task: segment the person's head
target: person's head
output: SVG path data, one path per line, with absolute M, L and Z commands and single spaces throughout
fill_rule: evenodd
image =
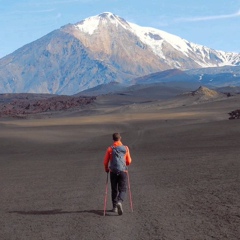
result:
M 121 138 L 120 133 L 115 133 L 111 136 L 113 137 L 113 141 L 117 141 L 121 140 Z

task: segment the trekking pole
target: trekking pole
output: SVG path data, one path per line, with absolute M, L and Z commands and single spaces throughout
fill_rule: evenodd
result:
M 106 183 L 105 192 L 104 205 L 104 215 L 105 217 L 106 210 L 107 200 L 108 186 L 108 174 L 107 172 L 107 176 Z
M 130 180 L 128 170 L 127 172 L 128 182 L 129 196 L 131 210 L 133 213 L 133 208 L 132 197 L 130 185 Z

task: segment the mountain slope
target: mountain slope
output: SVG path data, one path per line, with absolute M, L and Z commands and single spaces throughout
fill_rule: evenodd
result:
M 240 59 L 240 54 L 232 53 L 227 53 L 210 49 L 206 47 L 194 44 L 178 37 L 156 29 L 137 26 L 136 24 L 130 23 L 119 17 L 111 13 L 104 13 L 102 14 L 88 18 L 75 24 L 69 24 L 59 29 L 52 32 L 38 40 L 22 47 L 16 51 L 0 60 L 0 93 L 17 93 L 21 92 L 32 93 L 74 94 L 89 88 L 115 81 L 122 83 L 130 82 L 132 79 L 153 73 L 169 69 L 176 68 L 182 70 L 196 68 L 230 65 L 239 65 Z
M 66 27 L 65 30 L 73 34 L 82 41 L 85 46 L 89 47 L 92 51 L 97 52 L 103 57 L 102 54 L 113 55 L 120 50 L 123 56 L 125 55 L 126 59 L 128 59 L 130 53 L 134 53 L 135 62 L 141 59 L 143 53 L 147 50 L 152 53 L 145 61 L 150 63 L 153 58 L 158 58 L 157 64 L 162 64 L 160 69 L 163 70 L 171 68 L 188 69 L 199 67 L 209 67 L 229 65 L 240 65 L 240 55 L 236 53 L 228 53 L 221 51 L 217 51 L 204 46 L 195 44 L 179 37 L 157 29 L 146 27 L 142 27 L 132 23 L 130 23 L 119 17 L 111 13 L 104 13 L 97 16 L 91 17 L 76 24 Z M 122 45 L 127 42 L 129 45 Z M 112 45 L 109 43 L 115 43 Z
M 113 71 L 108 69 L 109 67 L 104 64 L 105 63 L 94 59 L 90 52 L 74 37 L 61 31 L 57 30 L 34 42 L 23 47 L 4 58 L 0 62 L 0 88 L 2 93 L 15 93 L 19 92 L 44 93 L 71 94 L 85 88 L 92 87 L 107 80 L 111 80 L 115 76 Z M 89 81 L 89 77 L 91 77 L 91 81 Z

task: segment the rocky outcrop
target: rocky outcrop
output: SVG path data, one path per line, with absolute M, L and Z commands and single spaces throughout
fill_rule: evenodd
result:
M 239 109 L 232 111 L 228 113 L 230 115 L 229 120 L 238 119 L 240 119 L 240 109 Z
M 209 89 L 209 88 L 202 86 L 201 85 L 198 89 L 192 92 L 192 96 L 196 96 L 197 95 L 205 98 L 207 99 L 220 97 L 219 96 L 222 94 L 217 92 L 217 91 Z
M 13 117 L 21 117 L 33 114 L 45 113 L 46 112 L 50 113 L 53 112 L 64 111 L 72 109 L 77 109 L 85 106 L 92 103 L 96 99 L 93 97 L 86 97 L 78 96 L 80 97 L 62 96 L 54 96 L 54 97 L 46 95 L 19 94 L 2 94 L 0 97 L 0 117 L 4 117 L 8 116 Z

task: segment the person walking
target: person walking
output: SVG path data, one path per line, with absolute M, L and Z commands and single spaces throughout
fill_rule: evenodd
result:
M 104 164 L 105 172 L 110 172 L 111 191 L 112 203 L 113 207 L 112 211 L 121 215 L 123 214 L 123 207 L 122 205 L 125 198 L 126 193 L 127 189 L 127 166 L 131 165 L 132 160 L 130 154 L 129 148 L 128 147 L 123 145 L 121 141 L 121 137 L 119 133 L 113 133 L 112 137 L 113 139 L 113 145 L 108 147 L 105 154 L 104 160 Z

